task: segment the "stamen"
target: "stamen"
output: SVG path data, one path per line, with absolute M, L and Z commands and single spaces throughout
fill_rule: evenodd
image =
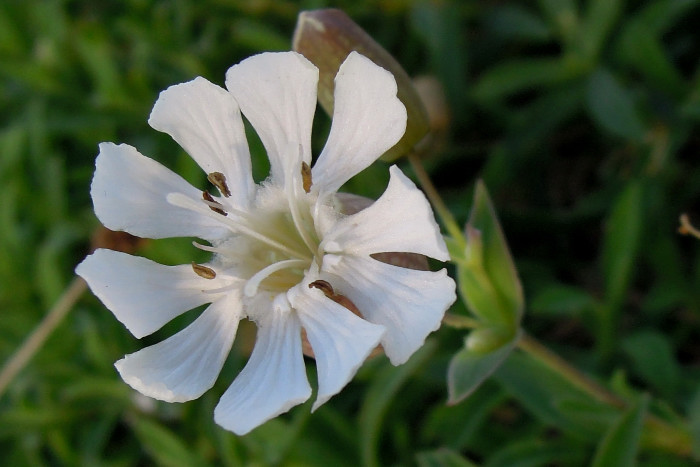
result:
M 192 243 L 194 247 L 204 251 L 208 251 L 208 252 L 220 254 L 221 252 L 220 250 L 214 247 L 206 245 L 204 245 L 195 241 L 192 242 Z
M 302 161 L 301 170 L 302 179 L 303 183 L 303 188 L 306 193 L 309 193 L 312 185 L 312 174 L 310 166 L 306 162 Z
M 235 289 L 235 288 L 240 286 L 240 281 L 234 281 L 224 286 L 213 289 L 206 289 L 202 290 L 203 293 L 210 294 L 215 294 L 229 291 Z
M 329 299 L 333 295 L 335 295 L 333 288 L 330 283 L 324 280 L 317 280 L 309 284 L 309 288 L 317 288 L 323 292 Z
M 208 267 L 192 262 L 191 264 L 194 271 L 197 275 L 205 279 L 210 280 L 216 278 L 216 272 L 212 269 Z
M 210 208 L 213 211 L 225 216 L 228 214 L 222 209 L 224 207 L 220 203 L 216 202 L 209 192 L 205 190 L 202 194 L 203 199 Z
M 317 288 L 323 292 L 325 296 L 359 316 L 362 316 L 357 307 L 350 299 L 341 294 L 335 293 L 330 283 L 324 280 L 317 280 L 309 284 L 309 288 Z
M 209 217 L 213 217 L 228 228 L 234 233 L 245 235 L 266 244 L 291 257 L 306 261 L 310 259 L 309 255 L 302 254 L 293 250 L 288 247 L 253 230 L 239 220 L 235 220 L 227 217 L 216 214 L 182 193 L 175 192 L 167 195 L 166 199 L 172 205 L 197 212 Z
M 285 260 L 274 263 L 260 270 L 249 279 L 244 288 L 244 294 L 248 297 L 252 297 L 256 294 L 261 282 L 274 273 L 284 269 L 293 268 L 303 268 L 308 265 L 308 260 L 291 259 L 289 260 Z
M 207 179 L 214 185 L 218 188 L 222 195 L 226 197 L 230 197 L 231 193 L 228 187 L 226 182 L 226 178 L 223 173 L 219 172 L 213 172 L 207 175 Z
M 294 225 L 308 249 L 314 255 L 317 249 L 309 235 L 309 233 L 302 223 L 302 215 L 299 209 L 299 205 L 297 193 L 294 182 L 298 179 L 293 175 L 293 168 L 288 166 L 286 167 L 285 182 L 285 192 L 287 196 L 288 204 Z M 300 152 L 299 159 L 301 158 L 302 146 L 298 145 L 296 149 Z M 304 171 L 304 162 L 302 162 L 302 178 Z M 293 146 L 288 149 L 291 151 L 296 150 Z M 306 185 L 305 180 L 302 184 Z

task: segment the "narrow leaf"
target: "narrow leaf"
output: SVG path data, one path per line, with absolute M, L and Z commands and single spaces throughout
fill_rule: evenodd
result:
M 144 418 L 136 418 L 131 424 L 137 436 L 141 442 L 144 448 L 158 465 L 178 467 L 198 467 L 206 465 L 204 461 L 196 456 L 183 440 L 174 433 L 163 426 Z
M 631 467 L 635 465 L 635 459 L 638 449 L 649 401 L 648 395 L 644 395 L 633 406 L 628 409 L 610 429 L 601 442 L 599 446 L 593 461 L 593 467 L 606 467 L 610 466 L 623 467 Z
M 464 299 L 472 311 L 488 324 L 505 325 L 514 330 L 518 325 L 523 311 L 524 301 L 521 284 L 504 235 L 499 224 L 495 210 L 483 182 L 479 181 L 476 186 L 472 210 L 467 226 L 466 266 L 458 268 L 458 278 L 460 289 Z
M 587 103 L 589 112 L 596 123 L 611 133 L 624 138 L 638 140 L 644 137 L 645 127 L 640 116 L 631 93 L 621 85 L 611 73 L 604 69 L 600 69 L 591 76 L 588 84 Z
M 419 453 L 416 456 L 416 460 L 419 467 L 476 467 L 476 465 L 456 452 L 446 448 L 440 448 L 433 451 Z
M 485 354 L 475 352 L 466 347 L 453 356 L 448 367 L 448 404 L 457 404 L 478 388 L 489 376 L 494 373 L 510 354 L 517 343 L 519 335 L 510 342 L 497 349 Z

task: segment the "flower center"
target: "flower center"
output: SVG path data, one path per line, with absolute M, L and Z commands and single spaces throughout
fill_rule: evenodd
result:
M 245 211 L 237 209 L 226 200 L 231 194 L 222 173 L 211 173 L 208 178 L 216 186 L 224 197 L 216 199 L 204 190 L 201 203 L 178 193 L 168 194 L 168 201 L 178 206 L 197 211 L 215 219 L 230 230 L 230 235 L 210 246 L 195 244 L 198 248 L 215 253 L 212 265 L 216 269 L 246 281 L 243 291 L 246 296 L 253 297 L 260 289 L 277 294 L 284 292 L 301 281 L 305 273 L 314 261 L 320 261 L 318 253 L 320 241 L 317 235 L 312 212 L 317 196 L 306 191 L 307 179 L 303 178 L 304 190 L 294 188 L 292 183 L 287 183 L 287 190 L 272 184 L 259 187 L 252 209 Z M 215 269 L 193 264 L 194 272 L 203 277 L 213 279 L 216 275 Z M 223 291 L 220 287 L 211 292 Z

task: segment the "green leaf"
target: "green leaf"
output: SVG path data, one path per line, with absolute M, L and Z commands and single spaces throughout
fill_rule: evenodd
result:
M 456 452 L 446 448 L 440 448 L 433 451 L 426 452 L 422 452 L 416 455 L 416 460 L 419 467 L 476 467 L 476 465 Z
M 431 445 L 439 444 L 458 451 L 463 451 L 477 442 L 487 427 L 492 414 L 508 400 L 504 392 L 498 388 L 495 382 L 487 382 L 468 398 L 456 405 L 442 405 L 437 407 L 428 415 L 427 422 L 421 425 L 421 438 Z
M 615 309 L 619 307 L 626 294 L 627 289 L 632 277 L 634 265 L 636 261 L 639 250 L 643 228 L 643 206 L 644 188 L 641 180 L 631 180 L 626 186 L 613 205 L 607 223 L 603 248 L 603 270 L 605 279 L 606 299 L 607 305 Z
M 580 45 L 586 58 L 592 60 L 599 56 L 600 52 L 617 20 L 620 16 L 623 9 L 622 0 L 589 0 L 586 6 L 586 10 L 582 25 L 580 32 Z
M 526 439 L 524 440 L 514 440 L 510 442 L 493 455 L 489 457 L 483 467 L 539 467 L 545 465 L 583 465 L 583 452 L 574 448 L 569 444 L 564 444 L 564 440 L 550 440 L 544 441 L 540 439 Z
M 539 42 L 544 41 L 550 38 L 551 34 L 550 28 L 543 22 L 541 18 L 521 6 L 504 4 L 503 6 L 497 7 L 489 17 L 488 27 L 491 31 L 500 36 L 509 39 L 522 39 L 534 42 Z
M 448 382 L 448 404 L 456 404 L 467 397 L 483 383 L 490 375 L 494 373 L 510 354 L 517 343 L 519 335 L 510 342 L 488 353 L 478 353 L 466 347 L 454 355 L 451 360 L 448 369 L 447 384 Z
M 577 34 L 579 20 L 575 0 L 539 0 L 538 2 L 541 9 L 550 22 L 558 32 L 564 45 L 572 44 Z
M 661 89 L 670 95 L 680 97 L 684 95 L 687 87 L 682 74 L 678 71 L 662 45 L 660 38 L 650 30 L 650 26 L 646 22 L 640 21 L 629 22 L 622 33 L 617 46 L 617 53 L 619 61 L 627 64 L 640 73 L 655 86 Z
M 193 453 L 192 448 L 187 445 L 184 440 L 168 429 L 159 424 L 142 417 L 139 417 L 132 420 L 131 425 L 144 448 L 158 465 L 177 467 L 199 467 L 207 464 Z
M 618 319 L 625 296 L 634 271 L 634 267 L 639 251 L 643 229 L 643 199 L 644 191 L 642 182 L 638 180 L 631 180 L 626 186 L 613 205 L 607 223 L 603 246 L 602 259 L 606 293 L 604 306 L 599 307 L 599 327 L 597 335 L 598 339 L 599 356 L 604 359 L 609 357 L 613 350 Z
M 637 374 L 643 377 L 649 384 L 655 388 L 665 397 L 670 399 L 674 396 L 680 379 L 680 368 L 677 362 L 672 348 L 666 336 L 654 331 L 641 331 L 626 337 L 622 342 L 622 349 L 632 361 Z
M 560 284 L 550 284 L 537 292 L 532 298 L 529 308 L 533 313 L 540 313 L 554 316 L 571 315 L 579 315 L 583 312 L 595 308 L 596 304 L 595 298 L 587 291 L 581 288 L 577 287 Z
M 564 61 L 558 58 L 530 58 L 526 59 L 514 59 L 510 61 L 503 61 L 483 74 L 471 93 L 475 99 L 481 101 L 499 100 L 521 91 L 529 90 L 534 88 L 551 86 L 572 78 L 580 74 L 580 70 Z
M 627 410 L 611 428 L 607 433 L 601 442 L 595 455 L 593 462 L 593 467 L 603 467 L 614 466 L 619 467 L 634 466 L 649 401 L 648 395 L 644 395 L 631 407 Z
M 588 85 L 587 100 L 588 110 L 595 122 L 603 128 L 611 133 L 621 137 L 635 140 L 639 140 L 645 135 L 645 126 L 637 110 L 632 94 L 620 84 L 610 72 L 604 69 L 600 69 L 591 75 Z
M 472 312 L 488 324 L 505 327 L 514 333 L 519 324 L 524 305 L 522 289 L 518 275 L 485 185 L 480 180 L 476 186 L 472 210 L 466 229 L 467 237 L 467 245 L 464 255 L 465 264 L 458 264 L 458 285 L 463 298 Z
M 692 437 L 692 452 L 695 459 L 700 459 L 700 388 L 699 386 L 692 398 L 688 412 L 689 426 Z
M 590 441 L 598 440 L 608 421 L 618 412 L 613 408 L 594 400 L 561 376 L 531 357 L 514 352 L 493 376 L 496 380 L 529 411 L 546 423 L 558 427 L 575 438 Z M 587 407 L 586 411 L 579 410 L 583 406 Z
M 410 376 L 425 364 L 433 355 L 436 349 L 436 343 L 429 339 L 423 347 L 419 350 L 404 364 L 398 367 L 390 367 L 374 380 L 366 395 L 365 399 L 359 414 L 359 426 L 360 447 L 362 454 L 363 464 L 370 467 L 379 465 L 377 454 L 377 447 L 383 418 L 389 406 L 401 387 Z

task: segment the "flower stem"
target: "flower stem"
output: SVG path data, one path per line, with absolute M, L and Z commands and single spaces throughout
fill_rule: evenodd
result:
M 622 410 L 627 408 L 629 403 L 593 380 L 530 335 L 523 333 L 517 344 L 518 348 L 567 380 L 572 385 L 598 401 L 612 406 Z M 686 427 L 671 424 L 654 415 L 648 415 L 645 421 L 645 440 L 652 446 L 681 455 L 688 456 L 692 454 L 692 438 Z M 443 319 L 443 323 L 456 329 L 473 329 L 479 326 L 479 321 L 466 316 L 447 313 Z
M 5 364 L 0 371 L 0 397 L 2 396 L 9 385 L 19 372 L 23 368 L 42 346 L 47 339 L 62 321 L 75 303 L 87 288 L 86 282 L 81 277 L 76 277 L 48 313 Z
M 464 245 L 466 244 L 462 230 L 438 193 L 429 176 L 425 170 L 420 159 L 416 153 L 411 152 L 407 156 L 413 170 L 420 184 L 435 210 L 443 222 L 446 229 L 452 238 Z

